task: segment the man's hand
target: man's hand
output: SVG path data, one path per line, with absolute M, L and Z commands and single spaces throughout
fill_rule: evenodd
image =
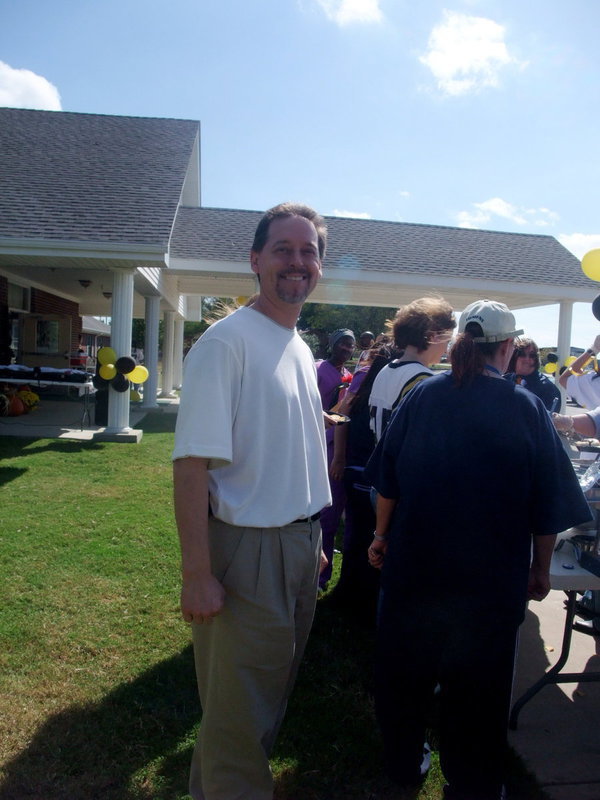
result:
M 532 600 L 541 601 L 547 596 L 551 588 L 548 570 L 538 568 L 532 565 L 530 569 L 528 583 L 528 600 Z
M 322 548 L 321 550 L 320 557 L 320 561 L 319 574 L 320 574 L 324 571 L 328 564 L 329 563 L 327 558 Z
M 368 550 L 368 556 L 369 564 L 376 569 L 380 569 L 382 568 L 385 555 L 387 548 L 387 541 L 378 541 L 374 539 Z
M 337 458 L 334 454 L 334 457 L 329 468 L 329 474 L 332 479 L 339 481 L 343 479 L 344 472 L 345 468 L 345 459 L 341 457 Z
M 195 576 L 183 577 L 181 596 L 181 611 L 184 621 L 197 624 L 210 623 L 214 617 L 220 613 L 224 605 L 225 597 L 225 591 L 223 585 L 211 573 L 205 577 Z
M 557 431 L 567 433 L 573 431 L 574 425 L 573 416 L 564 414 L 554 413 L 552 415 L 552 421 Z

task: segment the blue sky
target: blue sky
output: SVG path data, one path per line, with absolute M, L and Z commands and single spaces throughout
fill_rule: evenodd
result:
M 202 121 L 202 201 L 205 206 L 263 209 L 283 199 L 301 200 L 328 214 L 553 235 L 579 257 L 600 244 L 597 191 L 600 181 L 599 29 L 600 4 L 592 0 L 462 0 L 416 3 L 405 0 L 143 0 L 0 0 L 0 105 L 137 116 L 175 117 Z M 558 310 L 549 307 L 518 313 L 519 324 L 542 345 L 555 343 Z M 587 304 L 575 304 L 573 345 L 588 346 L 600 329 Z

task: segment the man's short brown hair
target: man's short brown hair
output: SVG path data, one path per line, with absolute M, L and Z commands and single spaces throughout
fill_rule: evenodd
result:
M 327 229 L 325 221 L 321 215 L 309 206 L 300 203 L 286 202 L 267 210 L 261 219 L 256 229 L 253 243 L 251 248 L 253 252 L 260 253 L 263 249 L 267 241 L 271 222 L 275 219 L 297 216 L 303 217 L 312 223 L 317 231 L 318 239 L 319 256 L 322 261 L 325 255 L 327 242 Z

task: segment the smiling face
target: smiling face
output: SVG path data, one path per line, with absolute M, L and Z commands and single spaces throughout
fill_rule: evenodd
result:
M 330 362 L 336 366 L 341 366 L 347 362 L 351 358 L 355 348 L 355 340 L 350 336 L 342 336 L 333 347 Z
M 273 219 L 269 226 L 267 239 L 261 252 L 251 251 L 251 269 L 258 275 L 260 283 L 260 307 L 263 312 L 269 314 L 269 309 L 279 309 L 284 313 L 289 313 L 285 306 L 295 306 L 294 312 L 298 314 L 302 305 L 316 285 L 322 273 L 317 230 L 309 220 L 299 215 Z
M 527 345 L 519 349 L 515 362 L 515 372 L 519 375 L 526 376 L 531 374 L 537 369 L 537 351 L 532 345 Z

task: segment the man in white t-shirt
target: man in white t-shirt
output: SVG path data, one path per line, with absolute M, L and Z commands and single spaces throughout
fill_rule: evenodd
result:
M 273 792 L 269 758 L 304 649 L 314 613 L 321 554 L 320 510 L 330 503 L 323 417 L 312 354 L 294 329 L 303 304 L 319 279 L 327 239 L 324 220 L 308 206 L 283 204 L 268 211 L 258 225 L 249 259 L 261 285 L 255 302 L 212 325 L 186 356 L 174 451 L 175 510 L 182 554 L 181 616 L 192 624 L 196 670 L 203 715 L 190 772 L 190 794 L 194 800 L 271 800 Z

